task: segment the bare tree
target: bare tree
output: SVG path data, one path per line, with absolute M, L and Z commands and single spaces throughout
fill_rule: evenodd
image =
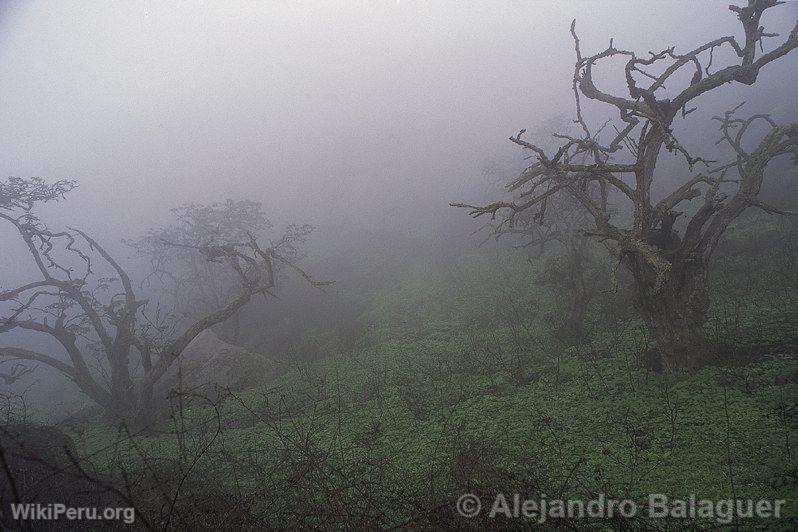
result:
M 231 242 L 249 241 L 249 235 L 259 235 L 272 228 L 272 224 L 266 216 L 259 202 L 248 200 L 235 201 L 229 199 L 224 202 L 208 205 L 188 204 L 172 209 L 175 221 L 163 227 L 151 230 L 137 240 L 126 242 L 142 257 L 148 259 L 151 270 L 142 282 L 142 287 L 154 290 L 167 297 L 161 299 L 167 312 L 178 321 L 195 319 L 223 305 L 237 289 L 240 281 L 236 272 L 223 262 L 207 259 L 198 249 Z M 280 239 L 270 243 L 270 248 L 283 259 L 294 262 L 302 258 L 302 246 L 314 229 L 311 225 L 289 225 Z M 228 320 L 218 325 L 223 337 L 233 343 L 239 336 L 239 312 Z M 276 262 L 273 270 L 277 277 L 286 269 L 282 263 Z
M 452 204 L 470 209 L 472 217 L 502 215 L 502 224 L 513 225 L 521 214 L 532 209 L 539 220 L 546 218 L 548 201 L 556 194 L 567 194 L 576 199 L 592 219 L 591 234 L 610 246 L 634 277 L 638 306 L 647 325 L 656 340 L 666 368 L 695 368 L 706 348 L 703 329 L 709 309 L 708 264 L 719 239 L 731 222 L 750 206 L 774 213 L 783 212 L 758 200 L 767 164 L 778 155 L 798 153 L 798 124 L 780 125 L 764 114 L 738 119 L 734 109 L 719 117 L 721 142 L 732 149 L 734 160 L 722 165 L 692 155 L 676 138 L 673 131 L 674 121 L 696 110 L 690 106 L 696 98 L 731 82 L 753 85 L 761 69 L 798 47 L 798 23 L 782 43 L 768 52 L 759 52 L 765 39 L 777 36 L 759 26 L 763 12 L 781 3 L 773 0 L 750 0 L 745 7 L 730 6 L 742 23 L 745 39 L 741 45 L 734 36 L 720 37 L 680 55 L 671 47 L 643 58 L 610 44 L 603 52 L 584 57 L 573 21 L 571 28 L 576 54 L 573 81 L 577 124 L 581 129 L 580 136 L 554 134 L 562 143 L 553 154 L 522 138 L 524 130 L 509 140 L 533 153 L 535 161 L 511 185 L 520 191 L 518 201 L 502 201 L 483 206 Z M 696 168 L 703 168 L 655 203 L 651 196 L 658 159 L 663 149 L 681 156 L 692 174 Z M 614 107 L 621 121 L 612 140 L 604 146 L 591 131 L 583 115 L 583 98 Z M 626 58 L 624 77 L 629 97 L 606 92 L 594 85 L 593 70 L 600 61 L 612 58 Z M 678 83 L 677 72 L 683 68 L 695 69 L 691 81 L 671 99 L 660 94 L 667 82 L 671 91 Z M 740 61 L 711 72 L 717 50 L 730 49 Z M 610 199 L 625 200 L 633 212 L 631 221 L 612 214 Z M 768 129 L 751 150 L 747 137 L 752 124 L 764 125 Z M 675 209 L 701 196 L 703 200 L 689 215 Z M 675 223 L 682 214 L 687 219 L 678 232 Z
M 514 248 L 525 250 L 528 254 L 527 260 L 531 265 L 540 267 L 541 281 L 557 290 L 562 295 L 565 311 L 557 333 L 568 343 L 580 344 L 586 339 L 585 323 L 589 305 L 598 292 L 600 286 L 599 279 L 602 269 L 591 252 L 590 237 L 583 231 L 587 224 L 587 217 L 579 205 L 569 196 L 562 195 L 551 198 L 549 207 L 551 214 L 544 220 L 539 220 L 531 210 L 521 213 L 512 224 L 487 224 L 479 230 L 490 230 L 495 239 L 510 239 Z
M 229 269 L 237 280 L 237 287 L 231 297 L 203 315 L 183 325 L 166 316 L 148 312 L 148 301 L 138 298 L 129 275 L 104 247 L 82 230 L 71 228 L 58 232 L 51 231 L 32 211 L 36 204 L 58 199 L 75 186 L 72 182 L 61 181 L 49 186 L 39 179 L 12 179 L 5 183 L 0 182 L 0 217 L 16 229 L 28 251 L 39 279 L 0 292 L 0 303 L 7 302 L 8 313 L 0 318 L 0 333 L 17 329 L 44 334 L 56 340 L 67 354 L 68 362 L 57 356 L 27 349 L 0 347 L 0 357 L 34 361 L 53 367 L 75 382 L 83 392 L 115 417 L 143 426 L 151 422 L 155 404 L 154 387 L 193 339 L 203 331 L 228 319 L 257 295 L 266 296 L 275 285 L 274 264 L 281 264 L 296 272 L 315 286 L 323 286 L 272 247 L 261 247 L 253 234 L 249 232 L 243 241 L 215 239 L 190 243 L 171 243 Z M 99 275 L 105 269 L 111 276 Z
M 563 196 L 556 199 L 556 214 L 541 223 L 529 218 L 520 226 L 529 245 L 538 249 L 537 258 L 542 258 L 547 246 L 557 245 L 558 249 L 556 253 L 550 253 L 547 259 L 543 261 L 542 280 L 549 285 L 565 293 L 565 312 L 561 332 L 565 340 L 570 343 L 583 343 L 587 338 L 585 323 L 589 306 L 598 293 L 601 286 L 599 278 L 604 271 L 592 252 L 589 237 L 584 231 L 587 221 L 584 213 L 570 197 Z
M 590 238 L 584 230 L 590 226 L 590 216 L 571 195 L 559 194 L 549 198 L 545 217 L 531 209 L 519 213 L 512 224 L 489 222 L 478 231 L 489 230 L 495 239 L 510 239 L 516 248 L 527 250 L 529 264 L 542 266 L 541 280 L 564 295 L 565 313 L 557 331 L 565 342 L 579 344 L 586 340 L 585 322 L 589 305 L 598 293 L 601 285 L 600 277 L 605 271 L 592 252 Z M 543 128 L 568 128 L 567 120 L 561 115 L 547 121 L 534 133 L 537 145 L 550 147 L 554 144 L 544 137 L 540 138 Z M 516 194 L 520 184 L 513 179 L 507 187 L 509 194 Z M 491 174 L 500 173 L 498 169 Z

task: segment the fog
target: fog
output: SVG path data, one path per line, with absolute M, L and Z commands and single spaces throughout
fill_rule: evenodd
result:
M 62 200 L 36 208 L 50 228 L 77 227 L 89 233 L 119 259 L 139 287 L 150 266 L 125 243 L 174 220 L 171 209 L 186 204 L 210 204 L 228 199 L 258 201 L 276 228 L 267 238 L 277 238 L 289 224 L 312 224 L 316 229 L 305 246 L 301 264 L 317 279 L 336 281 L 321 292 L 299 280 L 289 280 L 279 299 L 253 301 L 236 319 L 234 334 L 218 326 L 217 334 L 226 341 L 271 358 L 308 361 L 362 348 L 376 326 L 368 316 L 395 303 L 387 293 L 419 271 L 430 279 L 479 255 L 490 272 L 513 268 L 510 248 L 476 235 L 488 216 L 475 220 L 450 202 L 482 204 L 508 196 L 503 185 L 530 163 L 530 156 L 507 139 L 523 129 L 542 146 L 557 146 L 552 129 L 574 130 L 574 41 L 569 28 L 574 19 L 583 55 L 597 54 L 610 44 L 643 55 L 676 45 L 675 55 L 729 34 L 744 42 L 740 21 L 722 2 L 557 1 L 361 1 L 111 2 L 95 1 L 0 2 L 0 181 L 7 176 L 75 180 L 79 185 Z M 744 114 L 769 113 L 780 123 L 798 121 L 798 53 L 791 53 L 762 69 L 755 85 L 727 84 L 695 100 L 696 111 L 675 122 L 677 138 L 692 154 L 726 158 L 714 117 L 746 100 Z M 37 417 L 52 421 L 79 411 L 92 403 L 57 372 L 41 367 L 31 396 Z M 13 226 L 0 223 L 0 292 L 35 279 L 32 261 Z M 771 164 L 762 195 L 786 210 L 798 204 L 798 181 L 787 157 Z M 662 151 L 651 196 L 658 201 L 690 175 L 681 153 Z M 786 39 L 798 18 L 798 1 L 767 11 L 761 25 L 781 36 L 765 39 L 765 51 Z M 626 94 L 622 57 L 597 64 L 595 84 L 608 92 Z M 0 336 L 0 345 L 58 350 L 57 343 L 13 330 Z M 611 117 L 617 124 L 617 108 L 582 99 L 583 112 L 593 132 Z M 418 289 L 428 297 L 466 298 L 457 291 L 481 280 L 450 280 L 452 287 Z M 688 67 L 669 80 L 657 97 L 675 96 L 694 72 Z M 603 277 L 590 282 L 608 294 L 611 265 L 591 263 Z M 713 71 L 739 59 L 727 48 L 715 51 Z M 548 304 L 547 312 L 566 296 L 563 288 Z M 141 289 L 154 300 L 164 296 L 154 288 Z M 616 305 L 628 312 L 636 305 L 625 299 Z M 508 292 L 523 294 L 524 287 L 505 286 Z M 632 210 L 623 205 L 620 216 L 631 217 Z M 684 231 L 686 216 L 675 225 Z
M 575 17 L 585 50 L 603 50 L 610 37 L 629 49 L 652 50 L 676 42 L 682 50 L 701 43 L 707 35 L 734 34 L 738 30 L 733 14 L 719 16 L 716 4 L 673 3 L 636 8 L 636 3 L 411 2 L 359 2 L 161 3 L 53 2 L 42 4 L 4 4 L 0 37 L 1 122 L 0 163 L 7 175 L 76 179 L 81 187 L 62 208 L 72 224 L 89 229 L 105 241 L 134 236 L 163 219 L 168 208 L 186 202 L 211 202 L 223 196 L 257 198 L 276 221 L 304 221 L 319 226 L 321 238 L 362 231 L 374 224 L 424 232 L 430 221 L 463 216 L 447 206 L 478 186 L 484 160 L 514 157 L 518 152 L 505 137 L 560 113 L 572 117 L 570 86 L 574 57 L 569 22 Z M 763 73 L 763 85 L 794 75 L 794 57 Z M 768 21 L 768 27 L 783 33 L 793 17 Z

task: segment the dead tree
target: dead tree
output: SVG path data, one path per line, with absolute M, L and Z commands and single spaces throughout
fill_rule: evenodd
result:
M 613 40 L 603 52 L 584 57 L 573 21 L 571 28 L 576 55 L 572 86 L 579 136 L 554 133 L 561 145 L 552 153 L 522 138 L 524 130 L 509 140 L 531 152 L 536 161 L 508 186 L 520 192 L 516 201 L 501 201 L 482 206 L 452 204 L 470 209 L 471 216 L 500 217 L 501 225 L 512 226 L 522 214 L 531 210 L 539 221 L 547 217 L 547 205 L 554 195 L 567 194 L 576 199 L 591 218 L 591 234 L 607 244 L 631 273 L 634 280 L 638 309 L 657 343 L 665 368 L 693 368 L 707 350 L 703 330 L 709 308 L 708 265 L 719 240 L 730 223 L 749 207 L 757 207 L 771 213 L 784 213 L 758 200 L 768 162 L 783 154 L 798 154 L 798 124 L 780 125 L 764 114 L 738 119 L 733 109 L 718 118 L 722 143 L 733 151 L 733 160 L 725 165 L 694 156 L 675 138 L 674 123 L 694 111 L 693 100 L 728 83 L 755 84 L 760 70 L 798 47 L 798 23 L 782 43 L 764 53 L 763 41 L 777 36 L 759 26 L 763 13 L 782 2 L 771 0 L 750 0 L 745 7 L 730 6 L 741 22 L 745 40 L 741 43 L 733 36 L 720 37 L 680 55 L 674 46 L 644 57 L 615 47 Z M 681 156 L 692 175 L 658 201 L 651 200 L 658 159 L 663 150 Z M 587 99 L 616 109 L 620 121 L 610 142 L 603 145 L 584 119 L 583 106 Z M 592 76 L 597 64 L 611 58 L 625 58 L 624 79 L 628 96 L 612 94 L 597 87 Z M 693 69 L 692 80 L 669 98 L 663 94 L 666 81 L 671 92 L 678 84 L 677 71 Z M 737 59 L 725 67 L 714 69 L 715 55 L 729 49 Z M 609 206 L 615 202 L 629 204 L 633 216 L 615 216 Z M 754 122 L 768 129 L 751 150 L 749 144 Z M 680 216 L 685 216 L 678 228 L 676 222 Z M 699 205 L 689 203 L 700 197 Z
M 584 229 L 587 224 L 587 218 L 579 205 L 568 196 L 563 195 L 550 199 L 551 215 L 544 220 L 538 220 L 531 211 L 521 213 L 512 225 L 506 224 L 501 225 L 489 224 L 480 229 L 489 229 L 496 240 L 503 239 L 515 242 L 513 248 L 525 250 L 528 254 L 527 260 L 534 266 L 540 265 L 541 281 L 557 290 L 562 299 L 565 308 L 561 323 L 557 325 L 557 332 L 567 344 L 579 344 L 586 340 L 585 323 L 589 306 L 599 291 L 599 279 L 602 269 L 591 252 L 590 236 L 586 235 Z
M 575 198 L 564 193 L 550 197 L 545 217 L 530 209 L 519 214 L 512 224 L 490 222 L 476 232 L 489 230 L 493 238 L 512 241 L 515 248 L 524 250 L 529 254 L 527 259 L 533 266 L 540 265 L 541 281 L 554 288 L 561 297 L 566 311 L 557 325 L 557 333 L 566 343 L 579 344 L 587 339 L 585 324 L 589 306 L 600 290 L 602 274 L 607 271 L 595 258 L 590 240 L 585 230 L 590 224 L 589 215 Z M 538 138 L 543 128 L 556 128 L 565 129 L 568 125 L 566 118 L 559 116 L 545 122 L 535 133 L 536 144 L 549 148 L 554 144 L 544 137 Z M 486 169 L 486 174 L 506 173 L 497 169 L 495 165 Z M 509 194 L 517 194 L 517 188 L 512 185 L 508 187 Z
M 583 230 L 587 222 L 583 213 L 571 198 L 565 196 L 555 199 L 557 213 L 541 223 L 534 219 L 528 219 L 520 227 L 524 238 L 528 239 L 527 244 L 538 248 L 538 258 L 543 256 L 546 246 L 559 245 L 559 253 L 550 256 L 544 263 L 542 281 L 565 293 L 565 315 L 560 332 L 566 342 L 580 344 L 588 338 L 585 326 L 589 306 L 598 292 L 598 279 L 601 269 L 592 256 L 589 238 Z
M 199 249 L 231 242 L 247 242 L 250 234 L 261 234 L 273 227 L 263 211 L 261 203 L 249 200 L 229 200 L 208 205 L 186 204 L 172 210 L 174 221 L 162 227 L 149 231 L 139 239 L 125 242 L 140 256 L 149 262 L 150 272 L 142 282 L 142 289 L 158 292 L 162 309 L 181 321 L 195 319 L 225 303 L 239 284 L 238 274 L 222 261 L 208 259 Z M 293 264 L 302 258 L 302 246 L 314 229 L 311 225 L 289 225 L 279 240 L 270 243 L 270 248 L 281 257 Z M 240 311 L 218 327 L 217 333 L 234 344 L 240 336 Z M 274 272 L 278 278 L 285 267 L 279 262 L 274 265 Z
M 244 241 L 207 241 L 184 245 L 204 258 L 229 268 L 237 279 L 237 288 L 230 298 L 202 316 L 183 325 L 147 311 L 148 301 L 138 298 L 129 275 L 104 247 L 83 231 L 72 228 L 58 232 L 51 231 L 32 211 L 37 204 L 60 198 L 74 187 L 74 183 L 62 181 L 50 186 L 40 180 L 11 179 L 6 183 L 0 182 L 0 218 L 15 228 L 25 245 L 38 279 L 0 292 L 0 303 L 5 303 L 8 312 L 0 318 L 0 334 L 17 329 L 48 335 L 60 344 L 67 357 L 14 347 L 0 347 L 0 357 L 34 361 L 55 368 L 71 380 L 89 397 L 104 408 L 113 417 L 127 421 L 136 426 L 146 426 L 151 423 L 156 399 L 152 394 L 156 385 L 193 339 L 203 331 L 225 321 L 258 295 L 266 296 L 275 286 L 274 265 L 282 264 L 316 286 L 322 285 L 272 247 L 261 247 L 251 232 Z M 101 276 L 106 270 L 111 276 Z

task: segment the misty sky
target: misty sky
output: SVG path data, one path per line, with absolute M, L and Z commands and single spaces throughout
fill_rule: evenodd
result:
M 488 159 L 512 158 L 516 152 L 506 136 L 560 113 L 572 114 L 570 83 L 574 59 L 569 24 L 576 17 L 584 51 L 602 51 L 612 36 L 619 47 L 647 52 L 677 43 L 682 50 L 728 33 L 739 35 L 739 23 L 723 2 L 402 2 L 5 2 L 0 9 L 0 172 L 6 175 L 77 179 L 81 185 L 57 215 L 113 241 L 134 236 L 167 217 L 168 208 L 184 202 L 211 202 L 225 197 L 261 199 L 277 222 L 311 222 L 335 234 L 342 226 L 353 232 L 380 222 L 402 227 L 439 217 L 466 216 L 446 206 L 479 186 L 481 165 Z M 783 91 L 798 57 L 789 57 L 763 73 L 763 86 Z M 792 25 L 798 10 L 793 5 L 772 10 L 784 18 L 766 20 L 769 29 L 782 30 Z

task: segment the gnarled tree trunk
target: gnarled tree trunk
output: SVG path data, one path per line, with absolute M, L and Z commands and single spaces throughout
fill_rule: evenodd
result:
M 645 261 L 633 258 L 627 264 L 634 277 L 636 292 L 636 303 L 642 318 L 655 341 L 663 369 L 670 370 L 695 370 L 707 361 L 709 354 L 703 327 L 708 318 L 710 302 L 709 285 L 707 275 L 707 264 L 701 259 L 687 261 L 683 259 L 674 261 L 672 268 L 664 277 L 658 277 L 656 273 Z

